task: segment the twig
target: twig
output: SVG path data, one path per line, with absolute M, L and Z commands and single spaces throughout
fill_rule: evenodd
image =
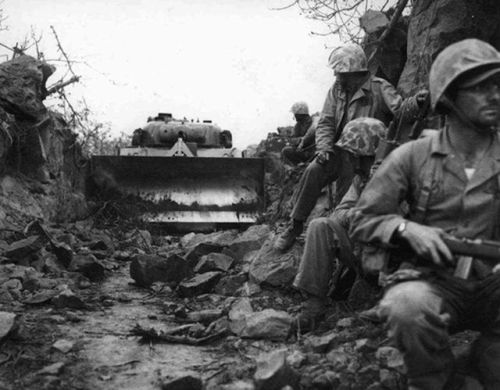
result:
M 399 0 L 394 13 L 389 24 L 377 41 L 378 43 L 374 50 L 371 54 L 368 60 L 369 65 L 375 57 L 383 41 L 384 41 L 394 28 L 409 0 Z
M 76 75 L 73 70 L 71 66 L 71 62 L 68 57 L 61 44 L 58 36 L 56 32 L 54 27 L 51 25 L 50 27 L 54 35 L 59 49 L 66 60 L 68 65 L 68 67 L 72 74 L 76 77 Z

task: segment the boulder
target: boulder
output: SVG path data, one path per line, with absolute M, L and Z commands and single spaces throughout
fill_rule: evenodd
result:
M 86 309 L 87 305 L 76 295 L 69 289 L 65 289 L 56 296 L 51 299 L 51 303 L 57 308 L 65 308 L 82 309 Z
M 249 298 L 241 298 L 236 301 L 232 306 L 228 314 L 229 322 L 230 320 L 229 326 L 230 330 L 237 335 L 241 335 L 243 331 L 246 326 L 247 319 L 253 314 L 253 309 Z
M 299 375 L 286 363 L 286 349 L 282 349 L 268 353 L 263 353 L 257 357 L 257 369 L 254 375 L 256 390 L 280 390 L 286 386 L 289 386 L 293 389 L 299 389 Z
M 212 271 L 220 271 L 225 272 L 229 270 L 234 261 L 235 260 L 231 257 L 221 253 L 209 253 L 209 254 L 202 256 L 197 264 L 194 269 L 194 272 L 199 273 L 207 272 Z
M 181 257 L 175 254 L 173 254 L 167 258 L 155 255 L 138 255 L 134 257 L 130 265 L 130 275 L 137 285 L 145 287 L 149 286 L 155 282 L 173 282 L 178 283 L 187 276 L 190 271 L 187 261 Z
M 251 227 L 247 230 L 241 234 L 235 239 L 227 246 L 228 253 L 231 253 L 231 256 L 237 261 L 241 261 L 247 253 L 257 249 L 260 249 L 262 245 L 268 237 L 270 233 L 270 228 L 266 225 L 257 225 Z
M 291 316 L 287 312 L 281 311 L 277 311 L 273 309 L 266 309 L 259 312 L 255 312 L 245 318 L 246 323 L 239 335 L 245 338 L 280 340 L 286 339 L 290 333 L 293 320 Z
M 161 388 L 163 390 L 203 390 L 203 383 L 200 377 L 194 374 L 186 373 L 182 374 L 178 374 L 175 378 L 171 378 L 167 377 L 162 379 Z
M 70 271 L 78 272 L 84 275 L 91 281 L 95 282 L 103 280 L 105 277 L 105 267 L 94 255 L 90 254 L 77 254 L 73 259 L 69 267 Z
M 41 239 L 39 236 L 35 235 L 15 242 L 9 245 L 5 250 L 5 256 L 13 261 L 19 261 L 24 259 L 34 254 L 40 250 L 45 244 L 45 240 Z
M 219 272 L 206 272 L 208 273 L 199 274 L 190 279 L 184 281 L 179 284 L 178 289 L 179 295 L 183 297 L 191 297 L 212 291 L 215 286 L 219 280 L 222 274 Z
M 250 266 L 249 274 L 256 282 L 260 284 L 264 283 L 270 285 L 280 287 L 290 285 L 294 278 L 297 272 L 300 259 L 300 251 L 298 247 L 294 245 L 287 253 L 282 253 L 273 248 L 273 239 L 268 239 L 264 244 L 260 250 L 255 256 Z
M 236 296 L 239 289 L 244 285 L 248 278 L 248 275 L 245 273 L 240 273 L 236 275 L 230 275 L 222 277 L 220 281 L 216 285 L 214 290 L 216 294 L 227 296 Z
M 180 244 L 183 248 L 190 249 L 200 244 L 205 243 L 212 243 L 221 246 L 227 246 L 236 238 L 238 234 L 238 230 L 225 230 L 207 234 L 200 233 L 198 234 L 194 233 L 190 233 L 184 236 L 180 240 Z
M 225 248 L 218 244 L 208 242 L 204 242 L 198 244 L 190 249 L 185 256 L 185 258 L 191 268 L 194 268 L 201 258 L 201 257 L 210 253 L 219 253 Z
M 13 313 L 8 312 L 0 311 L 0 342 L 6 338 L 14 333 L 18 328 L 17 315 Z

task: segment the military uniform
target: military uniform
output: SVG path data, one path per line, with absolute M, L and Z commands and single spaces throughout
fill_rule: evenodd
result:
M 437 250 L 441 263 L 447 255 L 440 246 L 442 231 L 461 237 L 473 239 L 500 240 L 500 139 L 495 127 L 500 111 L 500 81 L 492 81 L 493 75 L 500 74 L 500 54 L 490 45 L 475 39 L 469 39 L 451 45 L 439 54 L 432 66 L 430 74 L 431 103 L 434 109 L 446 108 L 449 126 L 427 137 L 406 144 L 393 151 L 382 164 L 363 192 L 354 211 L 351 232 L 352 239 L 387 248 L 394 248 L 394 244 L 408 244 L 412 250 L 405 253 L 400 249 L 391 251 L 388 270 L 399 265 L 398 270 L 388 277 L 389 285 L 380 304 L 380 314 L 388 321 L 390 337 L 403 354 L 408 371 L 408 383 L 411 390 L 458 388 L 449 386 L 458 384 L 454 369 L 455 361 L 451 350 L 449 334 L 466 329 L 478 330 L 481 334 L 474 344 L 472 362 L 485 389 L 500 389 L 500 274 L 492 272 L 491 267 L 478 259 L 472 260 L 472 273 L 459 278 L 452 264 L 439 265 L 439 261 L 422 258 Z M 398 214 L 401 202 L 408 202 L 408 214 L 404 217 Z M 406 220 L 410 221 L 412 232 L 405 234 Z

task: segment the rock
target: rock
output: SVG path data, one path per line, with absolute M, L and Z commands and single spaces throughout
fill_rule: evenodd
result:
M 254 376 L 256 390 L 280 390 L 286 386 L 290 386 L 294 389 L 299 389 L 299 376 L 294 370 L 287 365 L 286 360 L 286 348 L 269 353 L 265 353 L 258 356 L 257 361 L 257 369 Z
M 380 362 L 383 366 L 394 369 L 402 373 L 406 373 L 406 367 L 404 363 L 403 357 L 400 351 L 393 347 L 388 346 L 384 346 L 379 348 L 376 352 L 375 356 Z
M 222 247 L 227 246 L 238 236 L 238 230 L 225 230 L 207 234 L 202 234 L 190 233 L 184 236 L 180 240 L 180 246 L 187 249 L 191 249 L 196 246 L 203 243 L 208 243 L 215 244 Z
M 109 253 L 115 252 L 114 251 L 114 244 L 112 239 L 106 235 L 105 234 L 101 234 L 97 239 L 95 239 L 85 245 L 91 250 L 94 251 L 105 251 Z
M 255 390 L 255 386 L 251 383 L 243 381 L 237 381 L 224 385 L 220 386 L 221 390 Z
M 5 256 L 10 259 L 16 262 L 26 258 L 31 255 L 39 251 L 45 244 L 44 240 L 37 236 L 32 236 L 25 239 L 17 241 L 9 245 L 5 251 Z
M 0 311 L 0 341 L 4 340 L 4 339 L 13 334 L 17 331 L 19 325 L 17 321 L 17 315 L 13 313 L 8 312 Z
M 202 273 L 212 271 L 220 271 L 227 272 L 235 260 L 231 257 L 221 253 L 209 253 L 209 254 L 202 256 L 197 264 L 194 269 L 194 272 L 198 273 Z
M 30 118 L 38 118 L 46 112 L 46 109 L 42 102 L 43 98 L 42 93 L 45 81 L 55 70 L 53 66 L 27 55 L 21 55 L 11 60 L 3 62 L 0 66 L 0 93 L 3 99 L 3 104 L 7 104 L 11 110 L 15 111 L 16 115 L 23 116 Z
M 162 379 L 161 390 L 203 390 L 203 383 L 201 379 L 197 376 L 193 374 L 185 373 L 187 374 L 182 374 L 177 377 L 173 379 L 166 378 Z
M 220 281 L 216 285 L 214 290 L 216 294 L 227 296 L 233 296 L 237 295 L 237 291 L 244 285 L 248 277 L 246 273 L 240 273 L 236 275 L 230 275 L 222 277 Z
M 115 252 L 113 255 L 114 258 L 119 261 L 127 261 L 131 259 L 132 257 L 132 253 L 128 251 L 115 251 Z
M 35 373 L 35 375 L 59 375 L 62 370 L 65 364 L 64 362 L 58 362 L 51 365 L 45 367 Z
M 222 274 L 219 272 L 206 272 L 208 273 L 199 274 L 190 279 L 184 281 L 179 284 L 178 289 L 179 295 L 183 297 L 191 297 L 212 291 L 215 286 L 220 279 Z
M 65 308 L 82 309 L 86 309 L 87 305 L 77 296 L 69 289 L 65 289 L 52 299 L 51 302 L 56 308 Z
M 350 358 L 349 354 L 341 347 L 339 347 L 329 352 L 326 357 L 329 362 L 331 362 L 336 369 L 345 369 L 349 364 L 351 359 Z
M 241 288 L 237 290 L 236 294 L 237 296 L 248 297 L 254 296 L 260 293 L 262 290 L 259 285 L 251 281 L 246 281 Z
M 352 328 L 355 320 L 353 317 L 346 317 L 341 319 L 337 322 L 336 326 L 342 328 Z
M 304 354 L 297 350 L 295 350 L 285 358 L 288 365 L 296 369 L 300 368 L 305 362 L 306 362 L 307 358 Z
M 77 254 L 73 259 L 69 267 L 69 270 L 81 273 L 85 276 L 90 280 L 94 282 L 100 281 L 105 278 L 105 267 L 94 255 L 90 254 Z
M 204 242 L 197 245 L 188 251 L 185 257 L 190 267 L 193 269 L 200 260 L 202 256 L 207 255 L 210 253 L 219 253 L 225 248 L 219 244 L 209 243 Z
M 203 324 L 208 325 L 214 321 L 215 321 L 222 317 L 224 311 L 216 309 L 206 309 L 204 310 L 187 313 L 186 319 L 193 322 L 198 322 Z
M 181 257 L 175 254 L 173 254 L 167 258 L 154 255 L 138 255 L 134 257 L 130 265 L 130 275 L 132 279 L 134 279 L 137 285 L 145 287 L 149 286 L 155 282 L 173 282 L 178 283 L 186 277 L 190 271 L 187 261 Z
M 294 278 L 297 272 L 300 259 L 300 254 L 298 246 L 293 246 L 287 253 L 282 253 L 273 248 L 273 239 L 268 239 L 262 246 L 260 250 L 253 260 L 250 266 L 249 275 L 259 284 L 263 283 L 278 287 L 290 285 Z
M 338 332 L 335 331 L 321 336 L 309 336 L 306 338 L 304 343 L 307 348 L 316 353 L 326 353 L 338 337 Z
M 293 319 L 289 314 L 283 311 L 277 311 L 273 309 L 266 309 L 260 312 L 255 312 L 246 318 L 246 325 L 239 336 L 246 338 L 278 340 L 283 340 L 287 338 L 290 332 Z
M 54 290 L 50 289 L 43 289 L 41 290 L 36 292 L 26 298 L 23 302 L 24 304 L 33 305 L 39 305 L 48 302 L 58 295 L 58 292 Z
M 382 12 L 369 9 L 365 13 L 359 20 L 360 22 L 360 26 L 367 34 L 371 34 L 385 27 L 389 24 L 389 20 L 386 15 Z
M 312 383 L 315 389 L 335 389 L 339 388 L 340 380 L 340 374 L 336 372 L 332 371 L 323 372 L 315 377 Z
M 238 335 L 241 334 L 246 325 L 247 318 L 253 314 L 253 309 L 250 300 L 247 298 L 241 298 L 234 303 L 231 308 L 228 314 L 228 317 L 230 321 L 229 327 L 232 332 Z
M 251 227 L 240 235 L 229 244 L 227 248 L 228 252 L 232 254 L 232 256 L 236 261 L 240 262 L 248 252 L 255 250 L 260 249 L 263 244 L 269 236 L 270 232 L 269 226 L 265 225 L 256 225 Z
M 72 341 L 64 339 L 60 339 L 53 344 L 52 347 L 53 348 L 65 354 L 69 352 L 73 349 L 75 343 Z

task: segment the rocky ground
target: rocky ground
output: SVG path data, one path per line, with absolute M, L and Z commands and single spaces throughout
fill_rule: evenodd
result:
M 303 335 L 295 327 L 293 316 L 298 311 L 301 298 L 291 287 L 301 249 L 300 242 L 286 255 L 276 254 L 270 247 L 275 233 L 266 225 L 253 226 L 244 232 L 235 230 L 180 236 L 153 236 L 147 231 L 125 225 L 103 227 L 103 221 L 91 218 L 75 223 L 46 225 L 33 220 L 21 230 L 3 229 L 0 238 L 0 389 L 295 389 L 405 389 L 404 366 L 399 352 L 390 346 L 382 326 L 361 320 L 345 301 L 332 303 L 325 320 L 317 331 Z M 463 350 L 469 338 L 465 335 L 457 348 Z

